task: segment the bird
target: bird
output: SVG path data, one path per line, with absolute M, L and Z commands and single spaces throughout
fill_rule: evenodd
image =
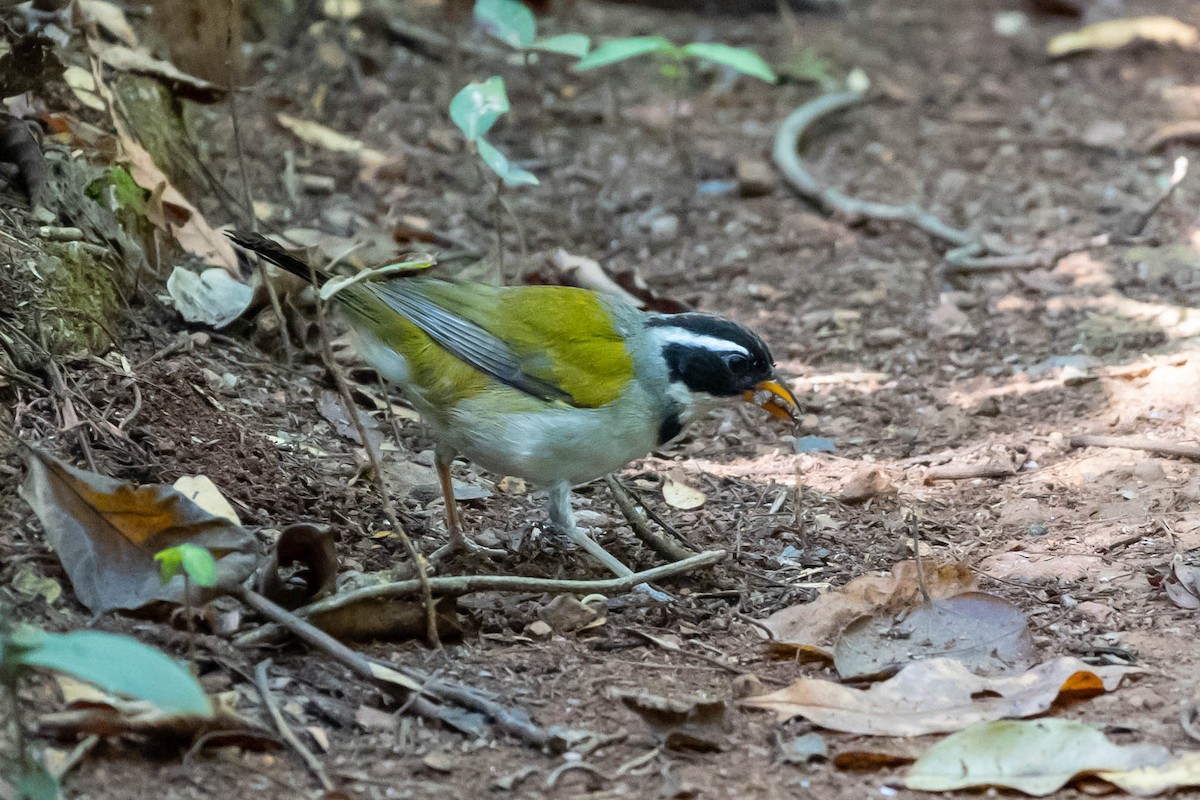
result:
M 621 578 L 633 572 L 577 526 L 571 506 L 572 488 L 616 471 L 676 438 L 689 422 L 716 404 L 739 398 L 760 406 L 776 418 L 797 420 L 798 399 L 779 376 L 767 344 L 749 328 L 718 315 L 695 312 L 665 314 L 643 311 L 620 299 L 583 288 L 547 285 L 500 286 L 431 276 L 426 271 L 347 284 L 331 297 L 357 336 L 358 355 L 388 382 L 401 388 L 435 438 L 434 459 L 444 500 L 449 552 L 486 550 L 465 536 L 453 493 L 450 465 L 460 455 L 494 474 L 521 478 L 548 493 L 548 513 L 554 527 Z M 306 280 L 323 286 L 332 276 L 257 233 L 227 232 L 233 243 Z

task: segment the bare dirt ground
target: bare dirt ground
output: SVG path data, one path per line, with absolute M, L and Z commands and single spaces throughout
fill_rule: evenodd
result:
M 1069 447 L 1073 434 L 1140 435 L 1175 442 L 1197 440 L 1200 181 L 1190 176 L 1151 221 L 1146 243 L 1076 252 L 1050 269 L 956 277 L 945 272 L 939 246 L 909 227 L 825 219 L 778 182 L 762 197 L 698 193 L 698 182 L 732 178 L 737 158 L 768 159 L 775 124 L 818 90 L 807 83 L 697 91 L 687 98 L 676 150 L 661 123 L 671 99 L 650 72 L 629 69 L 616 97 L 629 118 L 605 121 L 605 82 L 546 71 L 542 78 L 561 99 L 539 112 L 520 70 L 509 71 L 516 116 L 496 142 L 517 158 L 535 160 L 543 185 L 508 197 L 524 225 L 531 273 L 557 248 L 639 272 L 657 292 L 753 325 L 771 345 L 807 412 L 796 436 L 748 407 L 718 413 L 624 476 L 696 544 L 731 551 L 723 565 L 664 585 L 677 601 L 663 605 L 633 594 L 611 601 L 604 626 L 538 640 L 525 633 L 549 597 L 478 595 L 460 603 L 475 629 L 437 653 L 416 642 L 374 642 L 367 652 L 491 690 L 530 711 L 535 721 L 612 736 L 576 769 L 496 734 L 477 740 L 403 716 L 363 715 L 361 707 L 396 710 L 347 672 L 296 645 L 270 651 L 289 722 L 329 738 L 322 760 L 351 796 L 391 798 L 494 796 L 766 798 L 895 796 L 893 771 L 844 772 L 829 762 L 784 764 L 777 743 L 810 727 L 735 710 L 727 749 L 702 754 L 661 750 L 645 723 L 609 696 L 612 689 L 729 698 L 742 674 L 773 688 L 827 668 L 770 659 L 754 620 L 912 556 L 903 511 L 917 513 L 930 557 L 971 563 L 986 590 L 1014 601 L 1029 617 L 1040 654 L 1134 660 L 1150 670 L 1132 687 L 1059 712 L 1106 726 L 1126 739 L 1187 747 L 1179 710 L 1197 692 L 1199 617 L 1172 604 L 1147 573 L 1200 548 L 1200 475 L 1194 462 L 1128 450 Z M 948 221 L 1028 246 L 1071 241 L 1118 229 L 1150 203 L 1181 144 L 1150 153 L 1143 144 L 1162 124 L 1200 114 L 1200 62 L 1194 54 L 1150 45 L 1050 62 L 1044 41 L 1078 21 L 1037 15 L 1013 38 L 994 33 L 995 17 L 1020 3 L 879 0 L 832 15 L 800 15 L 803 38 L 839 74 L 861 66 L 881 97 L 820 125 L 803 152 L 820 178 L 862 198 L 919 203 Z M 443 110 L 449 69 L 388 41 L 378 28 L 305 30 L 291 47 L 252 46 L 249 96 L 240 103 L 246 162 L 256 199 L 291 211 L 280 227 L 306 227 L 349 238 L 413 214 L 456 240 L 494 248 L 491 194 L 459 147 Z M 357 475 L 355 448 L 318 409 L 331 384 L 310 353 L 283 367 L 276 342 L 248 325 L 197 337 L 169 310 L 151 301 L 133 307 L 118 348 L 137 376 L 142 406 L 127 428 L 136 447 L 95 441 L 97 468 L 120 477 L 159 482 L 204 473 L 233 501 L 246 524 L 275 530 L 302 518 L 334 524 L 345 569 L 381 570 L 404 558 L 397 538 L 373 536 L 386 525 L 370 483 Z M 321 791 L 288 751 L 144 755 L 133 742 L 97 748 L 69 777 L 72 796 L 95 798 L 318 796 Z M 459 558 L 444 571 L 598 578 L 596 567 L 548 536 L 539 498 L 504 490 L 466 464 L 456 477 L 492 493 L 465 506 L 470 529 L 521 551 L 499 565 Z M 715 18 L 583 2 L 575 28 L 604 36 L 663 32 L 682 42 L 710 36 L 785 56 L 777 17 Z M 362 183 L 352 159 L 300 145 L 272 121 L 278 110 L 316 119 L 408 161 L 403 181 Z M 66 581 L 17 493 L 13 459 L 0 488 L 0 580 L 7 586 L 21 568 Z M 68 594 L 54 605 L 4 589 L 22 616 L 56 629 L 83 626 L 130 632 L 182 655 L 182 639 L 164 624 L 109 617 L 92 622 Z M 630 535 L 603 484 L 579 490 L 579 503 L 612 551 L 640 566 L 655 561 Z M 259 700 L 245 678 L 265 655 L 206 640 L 206 686 L 239 689 L 251 714 Z M 83 358 L 67 364 L 73 385 L 117 420 L 132 413 L 112 366 Z M 402 500 L 405 522 L 425 550 L 443 538 L 440 501 L 419 487 Z M 224 112 L 207 112 L 211 168 L 231 186 L 241 185 Z M 81 464 L 81 453 L 39 400 L 24 410 L 25 432 Z M 295 150 L 299 171 L 336 176 L 336 191 L 289 200 L 281 178 L 284 148 Z M 855 506 L 838 501 L 843 485 L 866 462 L 882 470 L 898 491 Z M 406 462 L 428 465 L 432 443 L 417 422 L 406 419 L 388 466 L 402 485 Z M 701 509 L 670 510 L 656 489 L 666 469 L 678 469 L 709 496 Z M 933 465 L 1013 464 L 1011 477 L 924 482 Z M 1121 14 L 1165 13 L 1200 24 L 1196 4 L 1121 2 Z M 796 453 L 800 436 L 831 438 L 835 453 Z M 857 737 L 825 732 L 830 754 L 858 747 Z M 674 638 L 677 652 L 657 648 L 633 631 Z M 521 247 L 510 225 L 505 250 L 510 271 Z M 313 58 L 318 49 L 346 57 L 340 68 Z

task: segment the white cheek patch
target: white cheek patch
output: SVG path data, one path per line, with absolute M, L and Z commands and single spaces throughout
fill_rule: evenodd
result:
M 749 351 L 743 346 L 731 341 L 721 338 L 704 334 L 700 334 L 684 328 L 671 326 L 660 326 L 652 328 L 652 335 L 663 344 L 677 344 L 685 346 L 704 349 L 713 352 L 725 352 L 749 355 Z

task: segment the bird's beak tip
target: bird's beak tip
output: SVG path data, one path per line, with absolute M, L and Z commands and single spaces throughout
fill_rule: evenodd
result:
M 745 392 L 743 398 L 747 401 L 762 408 L 776 418 L 791 420 L 794 424 L 799 418 L 799 411 L 798 402 L 792 392 L 783 383 L 776 379 L 768 379 L 755 385 L 754 390 Z

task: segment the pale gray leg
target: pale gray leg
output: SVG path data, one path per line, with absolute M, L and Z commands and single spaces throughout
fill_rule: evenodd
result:
M 549 487 L 549 513 L 552 524 L 562 533 L 597 560 L 601 562 L 620 578 L 633 574 L 632 570 L 623 564 L 577 526 L 571 505 L 571 485 L 563 482 Z

